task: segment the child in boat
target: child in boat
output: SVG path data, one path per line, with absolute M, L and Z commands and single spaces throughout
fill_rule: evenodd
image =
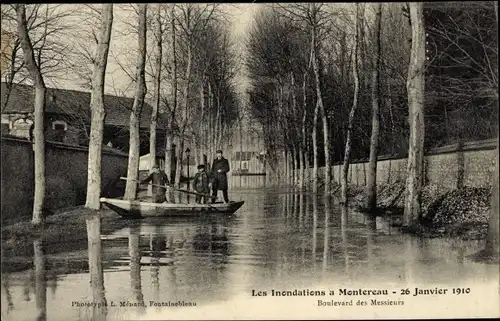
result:
M 205 167 L 204 165 L 200 165 L 197 167 L 198 171 L 194 177 L 193 182 L 193 187 L 196 192 L 203 194 L 209 194 L 210 190 L 209 183 L 209 179 L 208 175 L 205 171 Z M 206 196 L 196 195 L 195 199 L 196 203 L 201 204 L 206 204 L 207 202 L 207 198 Z

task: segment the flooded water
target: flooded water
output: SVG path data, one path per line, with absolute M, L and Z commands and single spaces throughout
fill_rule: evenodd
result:
M 230 198 L 246 200 L 244 206 L 232 217 L 203 216 L 198 218 L 141 220 L 130 221 L 130 227 L 101 236 L 99 220 L 88 220 L 89 247 L 85 250 L 44 256 L 43 244 L 34 243 L 33 269 L 2 275 L 2 320 L 98 320 L 262 318 L 290 317 L 283 305 L 291 311 L 301 306 L 310 313 L 293 317 L 314 317 L 315 311 L 326 318 L 374 317 L 372 309 L 367 316 L 354 307 L 350 310 L 318 307 L 318 300 L 339 299 L 339 289 L 389 289 L 389 294 L 379 297 L 354 295 L 354 305 L 357 299 L 406 300 L 406 307 L 423 302 L 402 297 L 402 289 L 409 288 L 413 297 L 414 288 L 470 288 L 473 294 L 441 297 L 448 312 L 453 313 L 452 305 L 465 306 L 478 298 L 478 291 L 491 291 L 482 294 L 497 303 L 488 310 L 476 310 L 489 316 L 498 314 L 498 265 L 471 262 L 467 256 L 481 248 L 483 243 L 441 239 L 420 239 L 402 234 L 385 222 L 369 220 L 357 213 L 343 210 L 334 199 L 329 201 L 289 190 L 251 189 L 231 190 Z M 296 289 L 305 292 L 315 289 L 335 290 L 335 298 L 313 297 L 276 298 L 276 292 Z M 423 317 L 434 310 L 427 308 L 416 311 Z M 259 292 L 274 299 L 258 298 Z M 401 310 L 393 309 L 393 314 L 401 316 Z M 92 308 L 89 303 L 101 303 Z

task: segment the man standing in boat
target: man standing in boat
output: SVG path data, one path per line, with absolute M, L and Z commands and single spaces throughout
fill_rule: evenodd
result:
M 224 202 L 229 204 L 228 192 L 228 188 L 227 173 L 230 169 L 228 160 L 223 157 L 221 150 L 216 150 L 216 159 L 214 159 L 213 164 L 211 170 L 212 197 L 212 203 L 214 203 L 217 196 L 218 190 L 222 190 L 223 194 Z
M 153 165 L 153 172 L 146 178 L 139 183 L 143 184 L 152 182 L 153 201 L 156 203 L 162 203 L 166 201 L 166 192 L 169 185 L 169 181 L 167 176 L 164 171 L 160 171 L 158 165 Z

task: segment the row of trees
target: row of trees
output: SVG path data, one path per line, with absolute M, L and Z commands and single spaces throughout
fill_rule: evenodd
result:
M 196 163 L 203 162 L 202 151 L 214 151 L 225 143 L 226 134 L 234 125 L 238 118 L 239 98 L 233 80 L 236 73 L 236 60 L 229 34 L 228 20 L 221 6 L 216 4 L 165 4 L 149 5 L 145 4 L 116 6 L 106 5 L 87 5 L 79 9 L 84 21 L 75 21 L 83 28 L 74 32 L 75 44 L 63 57 L 74 60 L 65 67 L 78 72 L 83 85 L 91 89 L 91 117 L 89 141 L 88 177 L 86 207 L 93 209 L 100 209 L 101 177 L 101 156 L 104 124 L 106 115 L 104 99 L 108 60 L 114 32 L 136 37 L 137 45 L 136 50 L 128 48 L 128 57 L 114 52 L 115 61 L 130 78 L 130 83 L 135 84 L 134 103 L 130 106 L 128 179 L 124 198 L 136 199 L 139 163 L 139 127 L 141 114 L 145 101 L 151 101 L 152 109 L 149 140 L 151 155 L 151 167 L 155 164 L 157 147 L 166 148 L 165 159 L 166 172 L 171 173 L 173 158 L 177 160 L 174 177 L 176 184 L 180 183 L 184 145 L 186 141 L 194 143 Z M 24 5 L 20 4 L 2 8 L 2 17 L 14 18 L 16 28 L 14 45 L 10 53 L 11 71 L 8 81 L 12 87 L 26 69 L 29 77 L 35 88 L 34 125 L 35 183 L 35 194 L 32 224 L 44 223 L 43 211 L 45 191 L 44 140 L 45 72 L 42 62 L 51 60 L 43 46 L 39 46 L 34 31 L 39 23 L 46 26 L 41 30 L 48 36 L 61 30 L 54 27 L 54 32 L 50 33 L 49 20 L 56 26 L 70 16 L 70 9 L 60 8 L 52 17 L 47 13 L 40 23 L 37 13 L 42 5 Z M 160 116 L 168 120 L 165 141 L 157 141 L 157 121 Z M 117 31 L 113 27 L 117 21 L 128 26 Z M 113 12 L 121 12 L 116 18 Z M 152 83 L 152 91 L 146 88 Z M 136 72 L 128 72 L 134 68 Z
M 268 151 L 282 151 L 282 155 L 272 153 L 269 158 L 277 172 L 302 187 L 309 180 L 317 192 L 319 165 L 324 165 L 324 178 L 325 193 L 330 194 L 332 186 L 331 165 L 342 160 L 341 195 L 343 203 L 347 203 L 347 176 L 351 157 L 363 158 L 369 155 L 366 208 L 371 211 L 376 205 L 376 161 L 379 154 L 408 153 L 405 205 L 403 225 L 408 228 L 416 227 L 420 216 L 420 200 L 424 154 L 426 148 L 441 145 L 442 137 L 441 127 L 434 120 L 436 116 L 445 114 L 451 106 L 436 98 L 441 94 L 438 90 L 447 93 L 446 97 L 461 95 L 463 101 L 467 100 L 469 109 L 489 110 L 488 114 L 471 112 L 456 125 L 471 121 L 472 127 L 482 124 L 491 137 L 495 134 L 498 97 L 497 69 L 497 45 L 490 18 L 494 15 L 493 3 L 485 3 L 461 9 L 462 16 L 457 16 L 456 8 L 446 14 L 447 28 L 426 27 L 426 15 L 438 19 L 444 8 L 425 8 L 423 3 L 379 4 L 361 4 L 351 5 L 310 3 L 304 4 L 268 5 L 258 13 L 248 41 L 249 56 L 247 62 L 252 85 L 249 91 L 251 112 L 263 125 Z M 496 232 L 498 235 L 498 209 L 493 209 L 492 221 L 496 218 Z M 469 135 L 468 140 L 485 138 L 484 131 L 481 135 Z M 439 44 L 439 50 L 429 50 L 430 42 Z M 442 71 L 452 65 L 461 73 Z M 430 76 L 432 91 L 425 82 Z M 437 69 L 446 77 L 436 77 Z M 451 118 L 446 118 L 448 126 L 452 123 Z M 312 163 L 311 177 L 307 177 L 310 168 Z M 483 49 L 478 52 L 477 43 Z
M 279 140 L 267 141 L 268 149 L 275 151 L 277 147 L 285 151 L 283 158 L 285 166 L 300 169 L 312 167 L 312 181 L 318 176 L 318 166 L 369 155 L 371 137 L 369 130 L 372 120 L 371 103 L 378 104 L 380 124 L 379 139 L 391 142 L 380 147 L 379 153 L 392 153 L 405 150 L 408 146 L 406 138 L 409 132 L 407 120 L 408 112 L 403 106 L 407 103 L 406 90 L 406 77 L 410 48 L 408 22 L 401 14 L 401 6 L 396 4 L 384 5 L 384 10 L 378 6 L 358 5 L 354 11 L 351 6 L 320 4 L 295 4 L 265 7 L 257 16 L 248 41 L 249 56 L 247 63 L 252 84 L 249 94 L 253 116 L 260 120 L 268 137 L 277 137 Z M 302 187 L 309 178 L 305 171 L 295 171 L 294 180 Z M 327 165 L 325 169 L 326 193 L 331 189 L 332 174 Z M 278 169 L 278 155 L 270 155 Z M 384 80 L 374 85 L 372 77 Z M 367 16 L 379 21 L 371 23 Z M 372 33 L 381 42 L 373 41 Z M 374 63 L 378 63 L 378 68 L 371 68 Z

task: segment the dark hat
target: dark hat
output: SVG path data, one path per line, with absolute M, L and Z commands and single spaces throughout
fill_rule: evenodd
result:
M 199 165 L 198 164 L 197 169 L 204 169 L 205 167 L 205 165 Z
M 222 150 L 218 149 L 220 150 L 216 150 L 216 153 L 221 153 L 222 155 Z

